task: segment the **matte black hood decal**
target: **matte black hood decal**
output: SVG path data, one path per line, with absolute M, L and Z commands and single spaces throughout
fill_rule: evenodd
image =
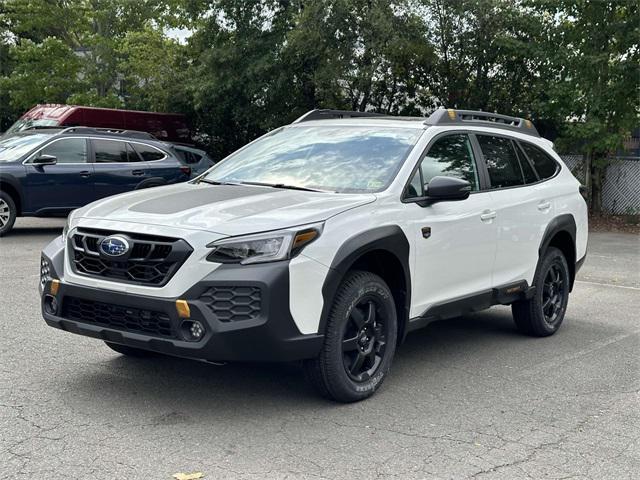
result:
M 263 187 L 236 185 L 218 185 L 207 188 L 200 188 L 185 192 L 179 192 L 141 202 L 131 206 L 130 210 L 134 212 L 156 214 L 171 214 L 198 207 L 224 201 L 268 193 L 282 192 L 283 190 L 276 189 L 268 187 Z

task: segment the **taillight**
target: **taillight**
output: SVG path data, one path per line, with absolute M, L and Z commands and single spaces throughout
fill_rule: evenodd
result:
M 180 169 L 181 172 L 185 174 L 190 176 L 191 174 L 191 167 L 187 166 L 181 166 Z

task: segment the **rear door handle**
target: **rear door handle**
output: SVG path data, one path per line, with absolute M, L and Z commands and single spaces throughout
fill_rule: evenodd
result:
M 542 201 L 537 205 L 538 210 L 542 211 L 546 211 L 550 209 L 551 205 L 552 204 L 548 201 Z
M 133 169 L 132 174 L 135 175 L 139 176 L 144 175 L 144 170 L 134 170 Z
M 91 172 L 87 170 L 79 172 L 79 173 L 81 177 L 86 178 L 90 176 L 91 176 Z
M 497 215 L 496 211 L 485 210 L 480 216 L 481 221 L 485 222 L 489 222 L 494 219 L 495 219 Z

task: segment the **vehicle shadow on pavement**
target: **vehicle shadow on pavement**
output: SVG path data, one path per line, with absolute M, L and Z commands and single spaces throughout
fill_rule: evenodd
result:
M 283 409 L 294 408 L 298 411 L 321 408 L 340 408 L 344 405 L 326 401 L 318 397 L 305 379 L 300 363 L 237 363 L 218 366 L 201 362 L 162 356 L 145 359 L 131 358 L 114 354 L 111 358 L 93 365 L 80 376 L 72 377 L 68 386 L 75 403 L 84 399 L 110 405 L 115 411 L 117 408 L 182 412 L 172 420 L 181 419 L 188 411 L 193 416 L 220 417 L 239 415 L 238 411 L 251 412 L 259 411 L 263 415 L 281 415 Z M 451 360 L 462 354 L 468 355 L 469 351 L 485 356 L 509 343 L 518 343 L 523 337 L 517 334 L 510 318 L 510 312 L 493 310 L 431 324 L 427 328 L 411 333 L 398 351 L 388 383 L 378 395 L 403 383 L 405 376 L 428 378 L 433 369 L 441 371 L 451 368 Z M 402 389 L 412 388 L 410 380 Z

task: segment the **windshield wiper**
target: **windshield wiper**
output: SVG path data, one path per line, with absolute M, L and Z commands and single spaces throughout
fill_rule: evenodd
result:
M 201 178 L 197 183 L 204 183 L 202 182 L 212 185 L 228 185 L 239 186 L 240 184 L 241 183 L 224 182 L 209 180 L 205 178 Z
M 336 193 L 328 190 L 317 189 L 306 187 L 301 186 L 291 185 L 280 183 L 273 184 L 269 183 L 257 182 L 242 181 L 241 184 L 245 184 L 249 185 L 270 187 L 275 188 L 296 190 L 316 192 L 331 193 Z

